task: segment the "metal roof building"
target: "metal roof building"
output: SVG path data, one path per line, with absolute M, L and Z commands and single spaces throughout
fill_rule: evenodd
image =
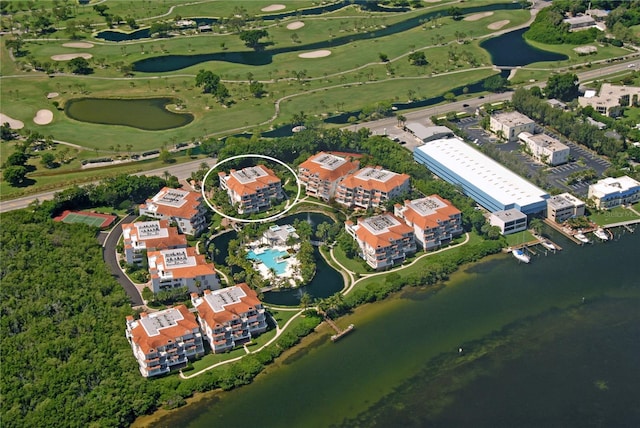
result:
M 417 162 L 426 166 L 434 173 L 449 183 L 461 186 L 462 191 L 478 203 L 492 212 L 514 208 L 526 214 L 531 214 L 544 211 L 549 194 L 511 171 L 468 144 L 457 138 L 433 140 L 415 149 L 414 158 Z

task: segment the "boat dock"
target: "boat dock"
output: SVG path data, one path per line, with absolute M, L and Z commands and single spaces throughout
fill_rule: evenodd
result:
M 584 243 L 575 237 L 573 232 L 568 229 L 563 227 L 552 220 L 544 219 L 544 223 L 556 230 L 575 243 L 579 245 L 583 245 Z M 583 230 L 584 233 L 588 233 L 596 229 L 594 227 L 593 229 Z
M 347 328 L 343 330 L 338 327 L 324 311 L 319 311 L 319 312 L 330 327 L 332 327 L 337 333 L 331 336 L 331 342 L 336 342 L 337 341 L 349 333 L 355 328 L 354 324 L 350 324 Z

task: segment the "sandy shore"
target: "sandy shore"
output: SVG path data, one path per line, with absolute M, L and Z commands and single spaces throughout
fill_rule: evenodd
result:
M 303 22 L 299 21 L 295 21 L 287 25 L 286 28 L 290 30 L 296 30 L 303 27 L 305 25 Z
M 332 53 L 331 52 L 330 50 L 319 50 L 315 51 L 304 53 L 297 55 L 301 58 L 319 58 L 328 56 Z
M 64 61 L 71 60 L 75 58 L 80 57 L 87 59 L 88 59 L 92 58 L 92 54 L 86 53 L 76 53 L 72 54 L 64 54 L 54 55 L 50 58 L 55 61 Z
M 46 109 L 42 109 L 37 112 L 35 117 L 33 119 L 34 123 L 35 123 L 39 125 L 45 125 L 51 123 L 53 119 L 53 112 L 50 110 Z
M 24 127 L 24 123 L 20 120 L 14 119 L 2 113 L 0 113 L 0 124 L 4 125 L 2 124 L 8 123 L 11 129 L 21 129 Z
M 261 11 L 266 12 L 270 12 L 282 10 L 286 8 L 286 6 L 281 4 L 274 4 L 270 5 L 261 9 Z
M 464 21 L 476 21 L 485 17 L 486 17 L 490 16 L 494 14 L 494 12 L 484 12 L 480 13 L 477 13 L 463 18 Z
M 76 48 L 91 48 L 95 46 L 91 43 L 85 42 L 68 42 L 70 43 L 65 43 L 62 45 L 63 47 Z
M 493 23 L 487 26 L 489 27 L 486 28 L 493 30 L 497 30 L 503 27 L 509 23 L 511 21 L 507 20 L 502 20 Z

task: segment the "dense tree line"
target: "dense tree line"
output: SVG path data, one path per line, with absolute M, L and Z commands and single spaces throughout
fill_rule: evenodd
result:
M 0 325 L 1 372 L 3 381 L 0 388 L 3 399 L 0 415 L 3 427 L 48 427 L 127 426 L 138 416 L 149 413 L 161 406 L 173 407 L 194 393 L 218 388 L 229 389 L 248 383 L 269 363 L 319 324 L 320 319 L 311 313 L 269 347 L 236 363 L 225 366 L 189 380 L 180 380 L 175 375 L 151 380 L 142 377 L 123 332 L 125 316 L 132 313 L 126 294 L 113 278 L 102 260 L 102 249 L 95 237 L 95 229 L 85 225 L 53 222 L 43 207 L 2 214 L 0 234 L 0 271 L 2 275 Z
M 535 96 L 529 90 L 523 89 L 517 89 L 512 98 L 513 106 L 520 112 L 526 115 L 538 123 L 552 127 L 567 138 L 586 146 L 600 154 L 614 158 L 618 152 L 624 151 L 624 142 L 607 136 L 604 130 L 600 130 L 597 126 L 590 124 L 575 112 L 564 111 L 550 106 L 546 101 Z
M 567 44 L 578 45 L 593 42 L 598 35 L 599 31 L 595 28 L 591 28 L 575 32 L 569 32 L 569 24 L 563 22 L 564 17 L 564 12 L 561 8 L 554 4 L 553 6 L 540 10 L 531 26 L 525 35 L 527 39 L 546 44 Z

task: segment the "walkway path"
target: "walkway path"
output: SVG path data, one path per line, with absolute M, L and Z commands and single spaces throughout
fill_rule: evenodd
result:
M 189 379 L 199 375 L 214 368 L 237 361 L 241 359 L 246 355 L 248 355 L 259 352 L 276 341 L 280 336 L 293 321 L 299 316 L 303 313 L 303 310 L 297 309 L 299 312 L 289 319 L 281 328 L 273 318 L 272 319 L 276 325 L 276 335 L 270 340 L 261 347 L 246 354 L 235 358 L 219 362 L 208 367 L 195 373 L 188 375 L 184 375 L 181 370 L 180 375 L 181 379 Z

